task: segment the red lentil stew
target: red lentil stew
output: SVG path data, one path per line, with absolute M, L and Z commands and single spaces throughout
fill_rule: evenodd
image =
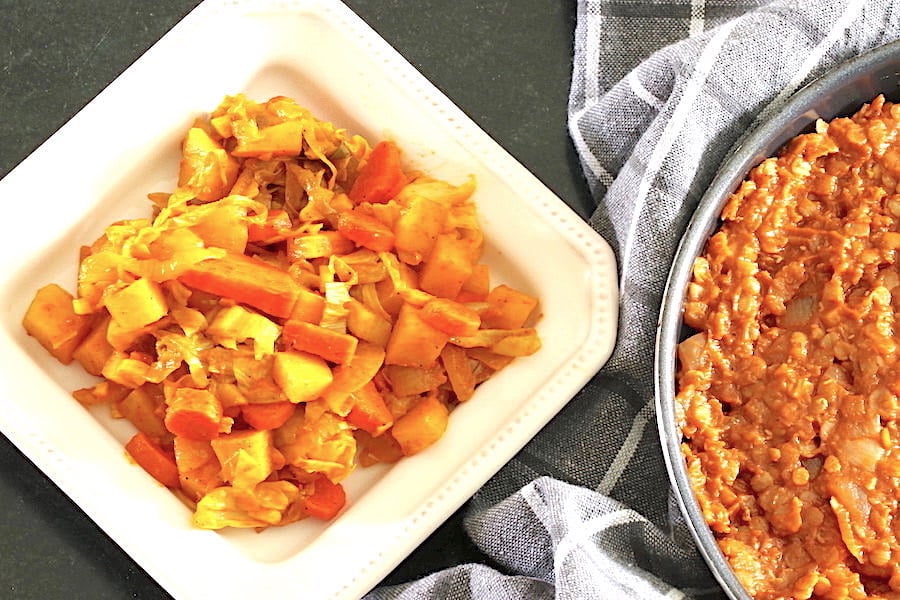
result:
M 900 286 L 900 107 L 879 96 L 851 117 L 818 122 L 814 132 L 794 137 L 779 155 L 757 165 L 726 204 L 720 226 L 694 264 L 683 320 L 697 332 L 680 344 L 676 408 L 689 476 L 706 520 L 743 585 L 757 599 L 796 598 L 900 599 L 900 401 L 900 352 L 898 347 Z

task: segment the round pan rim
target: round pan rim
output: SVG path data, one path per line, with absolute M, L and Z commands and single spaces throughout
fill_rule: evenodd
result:
M 816 120 L 850 115 L 880 93 L 893 100 L 900 101 L 900 39 L 882 46 L 841 64 L 794 94 L 774 117 L 762 123 L 736 145 L 723 162 L 711 184 L 701 199 L 678 247 L 662 297 L 654 357 L 657 423 L 665 462 L 678 504 L 699 550 L 717 580 L 731 600 L 751 600 L 719 548 L 713 533 L 706 523 L 692 490 L 680 446 L 682 437 L 675 419 L 675 398 L 676 350 L 683 333 L 682 310 L 693 263 L 718 225 L 721 210 L 731 194 L 754 166 L 775 153 L 791 138 L 809 129 Z

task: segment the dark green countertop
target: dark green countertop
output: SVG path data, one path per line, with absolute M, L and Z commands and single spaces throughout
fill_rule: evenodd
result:
M 544 0 L 346 0 L 349 5 L 516 158 L 581 215 L 588 215 L 592 202 L 567 133 L 566 108 L 571 69 L 575 3 Z M 0 176 L 6 174 L 119 74 L 196 4 L 195 0 L 38 0 L 34 1 L 0 0 Z M 54 600 L 154 599 L 170 597 L 5 438 L 0 435 L 0 598 Z M 485 561 L 462 532 L 460 510 L 387 578 L 389 584 L 404 581 L 462 562 Z M 34 204 L 40 210 L 40 182 L 35 182 Z

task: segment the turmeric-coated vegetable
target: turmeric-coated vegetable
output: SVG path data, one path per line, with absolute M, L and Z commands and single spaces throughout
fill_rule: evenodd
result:
M 174 488 L 179 487 L 179 476 L 174 456 L 165 450 L 145 433 L 141 432 L 134 435 L 125 446 L 126 450 L 137 463 L 155 479 L 167 487 Z
M 299 294 L 298 285 L 286 272 L 260 260 L 241 255 L 229 254 L 219 258 L 214 258 L 198 263 L 182 275 L 180 279 L 187 286 L 252 306 L 262 311 L 277 317 L 288 317 Z
M 75 314 L 72 304 L 73 296 L 56 284 L 50 284 L 39 289 L 23 318 L 23 325 L 27 332 L 38 340 L 43 347 L 62 363 L 67 364 L 72 361 L 73 354 L 78 345 L 89 333 L 92 320 L 90 316 Z
M 346 503 L 346 495 L 343 487 L 339 484 L 331 482 L 328 478 L 323 477 L 315 480 L 313 484 L 314 492 L 304 500 L 304 506 L 308 515 L 324 520 L 329 520 L 335 517 Z
M 434 444 L 443 435 L 448 423 L 449 411 L 445 405 L 432 394 L 423 398 L 408 412 L 396 421 L 392 429 L 392 434 L 406 456 L 415 454 Z
M 367 202 L 372 203 L 379 203 L 388 201 L 398 194 L 406 183 L 407 179 L 402 169 L 399 150 L 393 142 L 379 142 L 369 155 L 367 162 L 360 172 L 349 192 L 350 198 L 357 203 Z
M 198 440 L 212 440 L 229 428 L 225 419 L 221 402 L 214 394 L 207 390 L 200 390 L 188 387 L 175 389 L 166 414 L 165 421 L 166 428 L 177 436 Z
M 108 404 L 111 415 L 137 430 L 125 447 L 135 462 L 194 509 L 192 524 L 202 529 L 280 527 L 304 518 L 335 519 L 349 499 L 342 483 L 359 467 L 394 462 L 440 442 L 454 407 L 473 400 L 479 385 L 516 358 L 538 351 L 538 299 L 502 284 L 492 286 L 490 267 L 480 261 L 485 243 L 473 201 L 474 177 L 457 186 L 406 167 L 399 145 L 387 140 L 374 145 L 318 118 L 289 98 L 278 96 L 261 103 L 240 95 L 228 97 L 207 117 L 197 119 L 184 136 L 176 189 L 171 193 L 151 193 L 152 211 L 147 217 L 116 221 L 80 248 L 75 296 L 54 283 L 38 290 L 22 321 L 26 332 L 62 363 L 77 362 L 100 381 L 72 393 L 86 407 Z
M 257 403 L 242 405 L 241 412 L 243 419 L 253 428 L 259 430 L 267 430 L 276 429 L 286 423 L 293 413 L 295 408 L 293 403 L 288 401 L 278 401 L 280 402 Z
M 351 395 L 353 403 L 352 408 L 347 415 L 348 423 L 377 437 L 389 429 L 393 423 L 393 416 L 374 382 L 370 381 Z

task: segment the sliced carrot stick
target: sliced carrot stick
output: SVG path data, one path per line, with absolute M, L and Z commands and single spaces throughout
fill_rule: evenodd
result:
M 299 286 L 287 272 L 266 263 L 241 254 L 228 254 L 221 258 L 202 261 L 179 277 L 180 281 L 190 287 L 209 293 L 229 298 L 241 303 L 247 304 L 276 317 L 289 317 L 299 294 Z
M 364 430 L 375 437 L 379 436 L 393 425 L 393 415 L 373 382 L 369 382 L 351 395 L 354 402 L 354 406 L 346 418 L 347 422 L 356 428 Z
M 190 388 L 176 388 L 167 410 L 165 420 L 166 428 L 175 435 L 195 440 L 210 440 L 216 438 L 222 429 L 224 415 L 222 405 L 210 391 Z
M 346 494 L 341 484 L 332 483 L 327 477 L 322 477 L 314 481 L 314 491 L 312 495 L 305 499 L 304 504 L 307 515 L 324 520 L 329 520 L 335 517 L 346 503 Z
M 175 460 L 174 453 L 168 453 L 145 433 L 141 432 L 133 436 L 125 446 L 126 450 L 136 463 L 155 479 L 167 487 L 176 489 L 179 485 L 179 475 Z
M 317 355 L 331 362 L 342 364 L 348 363 L 352 359 L 358 344 L 358 339 L 351 335 L 338 332 L 314 324 L 301 321 L 290 320 L 285 323 L 282 332 L 282 340 L 293 349 Z
M 444 298 L 434 298 L 426 303 L 420 312 L 421 319 L 436 329 L 452 336 L 471 336 L 477 332 L 482 322 L 478 312 L 458 302 Z
M 395 235 L 391 229 L 375 217 L 355 211 L 346 211 L 339 214 L 337 220 L 337 229 L 345 237 L 353 241 L 358 245 L 377 252 L 388 252 L 394 247 Z
M 367 161 L 360 171 L 348 195 L 357 204 L 362 202 L 379 203 L 387 202 L 397 195 L 408 181 L 401 168 L 399 148 L 392 142 L 379 142 L 369 155 Z
M 267 430 L 276 429 L 284 424 L 294 413 L 296 405 L 289 401 L 279 401 L 281 402 L 258 403 L 245 404 L 241 408 L 241 412 L 244 419 L 250 426 L 257 430 Z

